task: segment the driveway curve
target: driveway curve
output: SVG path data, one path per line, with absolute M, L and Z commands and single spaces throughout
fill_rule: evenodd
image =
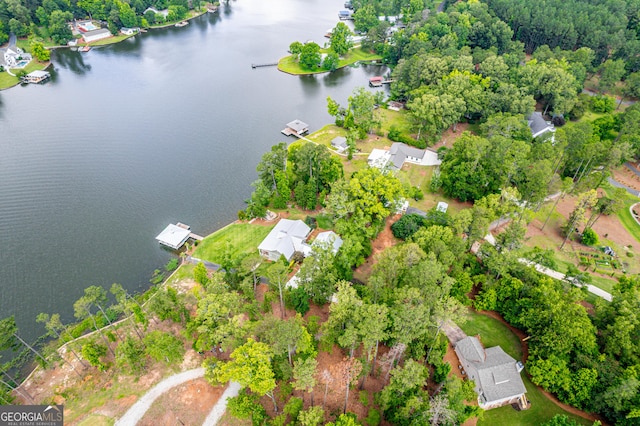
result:
M 136 402 L 122 417 L 115 422 L 115 426 L 134 426 L 145 414 L 155 400 L 165 392 L 170 389 L 181 384 L 204 376 L 205 368 L 197 368 L 173 375 L 161 381 Z

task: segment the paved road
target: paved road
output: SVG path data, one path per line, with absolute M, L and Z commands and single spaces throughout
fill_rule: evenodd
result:
M 535 268 L 539 272 L 543 274 L 553 278 L 561 281 L 565 280 L 565 274 L 559 272 L 546 267 L 523 258 L 519 258 L 519 262 L 526 264 Z M 612 295 L 609 293 L 595 286 L 591 285 L 582 285 L 586 287 L 589 292 L 610 302 L 612 301 Z M 574 283 L 576 286 L 580 287 L 582 286 L 578 284 Z
M 636 190 L 618 182 L 609 176 L 607 179 L 608 181 L 612 186 L 624 189 L 629 193 L 637 197 L 640 197 L 640 191 Z
M 170 389 L 181 384 L 204 376 L 204 368 L 197 368 L 173 375 L 165 379 L 159 383 L 138 400 L 123 416 L 115 422 L 115 426 L 134 426 L 145 414 L 155 400 L 165 392 Z
M 190 263 L 194 264 L 203 263 L 206 268 L 211 270 L 218 271 L 221 267 L 221 265 L 217 264 L 207 261 L 202 260 L 198 258 L 187 256 L 185 260 Z
M 241 387 L 239 383 L 235 382 L 230 382 L 227 388 L 218 400 L 214 406 L 210 413 L 204 421 L 203 426 L 215 426 L 224 413 L 226 409 L 227 401 L 230 398 L 237 396 Z

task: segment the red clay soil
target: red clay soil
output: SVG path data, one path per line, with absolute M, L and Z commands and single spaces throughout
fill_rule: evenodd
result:
M 191 381 L 175 387 L 171 389 L 157 399 L 144 416 L 136 425 L 140 426 L 175 425 L 193 425 L 202 424 L 224 390 L 224 386 L 212 387 L 204 378 Z
M 403 215 L 398 215 L 389 216 L 386 220 L 384 229 L 383 229 L 372 243 L 372 253 L 363 264 L 356 268 L 355 273 L 357 277 L 369 277 L 372 271 L 372 268 L 375 263 L 376 255 L 385 250 L 385 249 L 397 244 L 400 240 L 394 237 L 390 226 L 397 221 Z
M 601 215 L 593 227 L 594 231 L 599 235 L 601 239 L 607 239 L 617 244 L 621 247 L 629 247 L 638 254 L 640 251 L 640 243 L 632 236 L 628 232 L 621 223 L 616 215 Z M 556 242 L 558 246 L 562 243 L 563 238 L 560 233 L 562 231 L 557 227 L 548 224 L 543 231 L 539 230 L 542 226 L 544 219 L 542 221 L 538 220 L 532 221 L 527 230 L 526 238 L 538 236 L 543 236 L 552 241 Z M 577 198 L 573 196 L 566 196 L 556 205 L 556 211 L 566 219 L 574 208 Z M 589 251 L 594 249 L 583 245 L 575 241 L 567 243 L 568 250 L 578 251 Z M 591 212 L 589 210 L 585 216 L 589 217 Z M 602 195 L 601 189 L 599 192 Z
M 614 180 L 636 190 L 640 190 L 640 177 L 635 174 L 625 166 L 619 168 L 612 173 Z

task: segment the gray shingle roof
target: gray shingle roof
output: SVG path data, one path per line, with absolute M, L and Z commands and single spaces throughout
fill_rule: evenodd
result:
M 553 126 L 550 126 L 543 117 L 541 112 L 535 111 L 531 115 L 527 117 L 529 127 L 534 138 L 543 134 L 546 132 L 554 130 Z
M 308 129 L 308 124 L 303 122 L 297 119 L 293 121 L 288 123 L 287 126 L 288 127 L 294 130 L 299 133 L 303 131 L 304 130 Z
M 498 346 L 485 349 L 476 337 L 469 336 L 456 343 L 455 350 L 470 379 L 474 380 L 476 384 L 476 391 L 484 404 L 520 395 L 526 391 L 516 364 L 516 360 L 506 353 Z
M 421 159 L 424 157 L 425 151 L 399 142 L 396 142 L 392 144 L 390 149 L 391 159 L 392 162 L 396 168 L 400 169 L 404 163 L 407 157 L 412 157 Z
M 331 145 L 337 148 L 345 148 L 347 147 L 346 138 L 341 136 L 338 136 L 331 141 Z

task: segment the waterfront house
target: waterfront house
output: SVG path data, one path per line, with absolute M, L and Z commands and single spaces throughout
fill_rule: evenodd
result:
M 282 255 L 288 261 L 292 258 L 295 252 L 305 253 L 306 240 L 311 230 L 311 228 L 302 221 L 298 220 L 281 219 L 260 244 L 258 248 L 260 255 L 272 261 L 278 261 Z
M 4 52 L 4 63 L 7 68 L 15 68 L 19 67 L 22 68 L 28 64 L 32 60 L 32 56 L 30 54 L 26 53 L 20 48 L 16 46 L 9 46 Z
M 137 27 L 131 28 L 124 27 L 120 29 L 120 32 L 124 35 L 133 35 L 139 32 L 141 28 Z
M 102 28 L 104 29 L 99 29 L 86 32 L 82 35 L 85 43 L 89 43 L 108 38 L 112 36 L 111 32 L 107 29 Z
M 405 162 L 425 166 L 432 166 L 442 164 L 436 152 L 428 149 L 420 149 L 398 142 L 394 142 L 389 150 L 373 149 L 368 158 L 369 166 L 376 167 L 382 169 L 386 167 L 397 170 L 401 169 Z
M 528 408 L 528 403 L 525 396 L 526 390 L 520 374 L 524 367 L 522 363 L 517 361 L 498 346 L 485 349 L 477 337 L 468 336 L 455 343 L 454 350 L 458 357 L 461 366 L 469 379 L 475 381 L 475 390 L 478 395 L 478 403 L 480 407 L 486 410 L 509 404 L 516 404 L 522 409 Z
M 331 141 L 331 145 L 340 153 L 344 152 L 347 148 L 347 142 L 346 138 L 342 136 L 338 136 Z

